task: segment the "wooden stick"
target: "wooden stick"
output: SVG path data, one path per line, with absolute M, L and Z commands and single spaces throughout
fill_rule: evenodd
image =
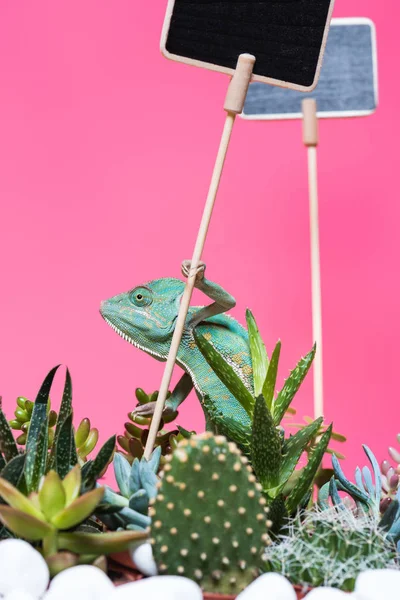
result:
M 321 291 L 321 278 L 319 236 L 318 199 L 317 166 L 318 125 L 316 101 L 312 99 L 306 99 L 302 101 L 303 119 L 303 140 L 308 152 L 308 175 L 309 185 L 310 219 L 311 261 L 312 301 L 312 316 L 313 338 L 317 345 L 313 374 L 314 378 L 314 419 L 323 416 L 324 407 L 323 400 L 323 371 L 322 348 L 322 314 Z
M 225 123 L 206 201 L 191 262 L 191 269 L 186 284 L 166 364 L 161 383 L 158 397 L 144 453 L 144 457 L 148 459 L 153 450 L 167 395 L 190 303 L 195 283 L 197 267 L 200 262 L 215 202 L 226 156 L 236 115 L 242 112 L 256 57 L 248 54 L 243 54 L 239 56 L 236 69 L 229 86 L 223 110 L 227 112 Z

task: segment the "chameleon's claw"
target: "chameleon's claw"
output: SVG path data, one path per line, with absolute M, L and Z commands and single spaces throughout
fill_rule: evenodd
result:
M 197 267 L 196 272 L 196 283 L 202 281 L 204 278 L 204 274 L 206 266 L 204 262 L 200 261 Z M 185 278 L 189 277 L 191 268 L 191 261 L 189 260 L 185 260 L 182 262 L 181 269 L 182 274 Z
M 148 417 L 152 417 L 154 413 L 156 405 L 156 402 L 151 402 L 141 405 L 139 405 L 134 409 L 133 414 L 135 416 Z M 172 416 L 176 411 L 167 404 L 166 404 L 163 411 L 163 416 Z

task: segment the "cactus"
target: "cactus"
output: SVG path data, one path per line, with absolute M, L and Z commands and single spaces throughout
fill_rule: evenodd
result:
M 135 458 L 132 465 L 119 453 L 115 454 L 113 462 L 115 477 L 120 493 L 115 493 L 110 487 L 106 487 L 103 503 L 103 510 L 96 514 L 108 528 L 112 530 L 126 529 L 131 530 L 144 530 L 150 526 L 151 520 L 148 515 L 150 502 L 156 497 L 157 492 L 158 472 L 162 447 L 157 447 L 148 462 L 145 458 Z
M 367 569 L 398 568 L 394 543 L 390 541 L 371 515 L 357 517 L 352 510 L 344 506 L 340 509 L 335 507 L 323 510 L 310 510 L 290 522 L 288 535 L 280 536 L 278 541 L 266 548 L 263 558 L 266 571 L 278 572 L 287 577 L 292 583 L 306 587 L 331 586 L 347 591 L 352 591 L 358 574 Z
M 117 440 L 123 452 L 121 452 L 131 464 L 135 458 L 141 459 L 143 455 L 149 432 L 149 427 L 152 419 L 138 415 L 133 411 L 128 414 L 129 421 L 125 423 L 125 429 L 124 434 L 117 437 Z M 159 428 L 155 443 L 156 447 L 160 446 L 162 451 L 163 456 L 170 454 L 181 440 L 188 437 L 193 434 L 178 426 L 172 431 L 167 431 L 164 427 L 164 423 L 169 423 L 177 418 L 179 412 L 175 412 L 165 417 L 160 421 Z M 158 390 L 149 395 L 140 388 L 136 388 L 135 394 L 139 406 L 141 405 L 156 401 L 158 397 Z M 168 392 L 167 400 L 172 393 Z
M 242 456 L 237 446 L 223 437 L 206 433 L 180 442 L 174 453 L 169 457 L 162 473 L 162 480 L 157 498 L 151 512 L 153 519 L 152 534 L 153 552 L 161 574 L 178 574 L 194 579 L 206 592 L 236 593 L 245 588 L 259 573 L 261 551 L 269 541 L 267 530 L 271 524 L 267 518 L 268 509 L 258 484 L 246 457 Z

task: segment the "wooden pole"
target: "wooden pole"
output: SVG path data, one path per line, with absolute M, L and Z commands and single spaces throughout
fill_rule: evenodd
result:
M 153 450 L 167 395 L 189 307 L 195 283 L 197 267 L 200 262 L 216 198 L 227 152 L 236 115 L 242 113 L 247 92 L 252 76 L 255 59 L 253 55 L 243 54 L 239 56 L 236 69 L 229 86 L 225 102 L 224 109 L 227 113 L 224 127 L 207 197 L 202 218 L 199 229 L 191 263 L 191 269 L 186 284 L 168 356 L 160 387 L 159 393 L 146 444 L 144 457 L 148 459 Z
M 317 165 L 318 123 L 316 101 L 312 99 L 306 99 L 302 101 L 303 121 L 303 142 L 307 148 L 308 158 L 308 176 L 309 186 L 310 220 L 311 260 L 312 300 L 312 317 L 313 337 L 317 347 L 313 370 L 314 382 L 314 419 L 323 416 L 324 407 L 323 398 L 323 371 L 322 348 L 322 314 L 321 291 L 321 279 L 319 235 L 318 198 Z

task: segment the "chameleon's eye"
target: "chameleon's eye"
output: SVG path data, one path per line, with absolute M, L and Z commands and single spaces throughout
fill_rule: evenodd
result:
M 141 287 L 133 289 L 130 295 L 130 299 L 133 304 L 139 307 L 144 307 L 150 305 L 152 301 L 152 292 L 148 288 Z

